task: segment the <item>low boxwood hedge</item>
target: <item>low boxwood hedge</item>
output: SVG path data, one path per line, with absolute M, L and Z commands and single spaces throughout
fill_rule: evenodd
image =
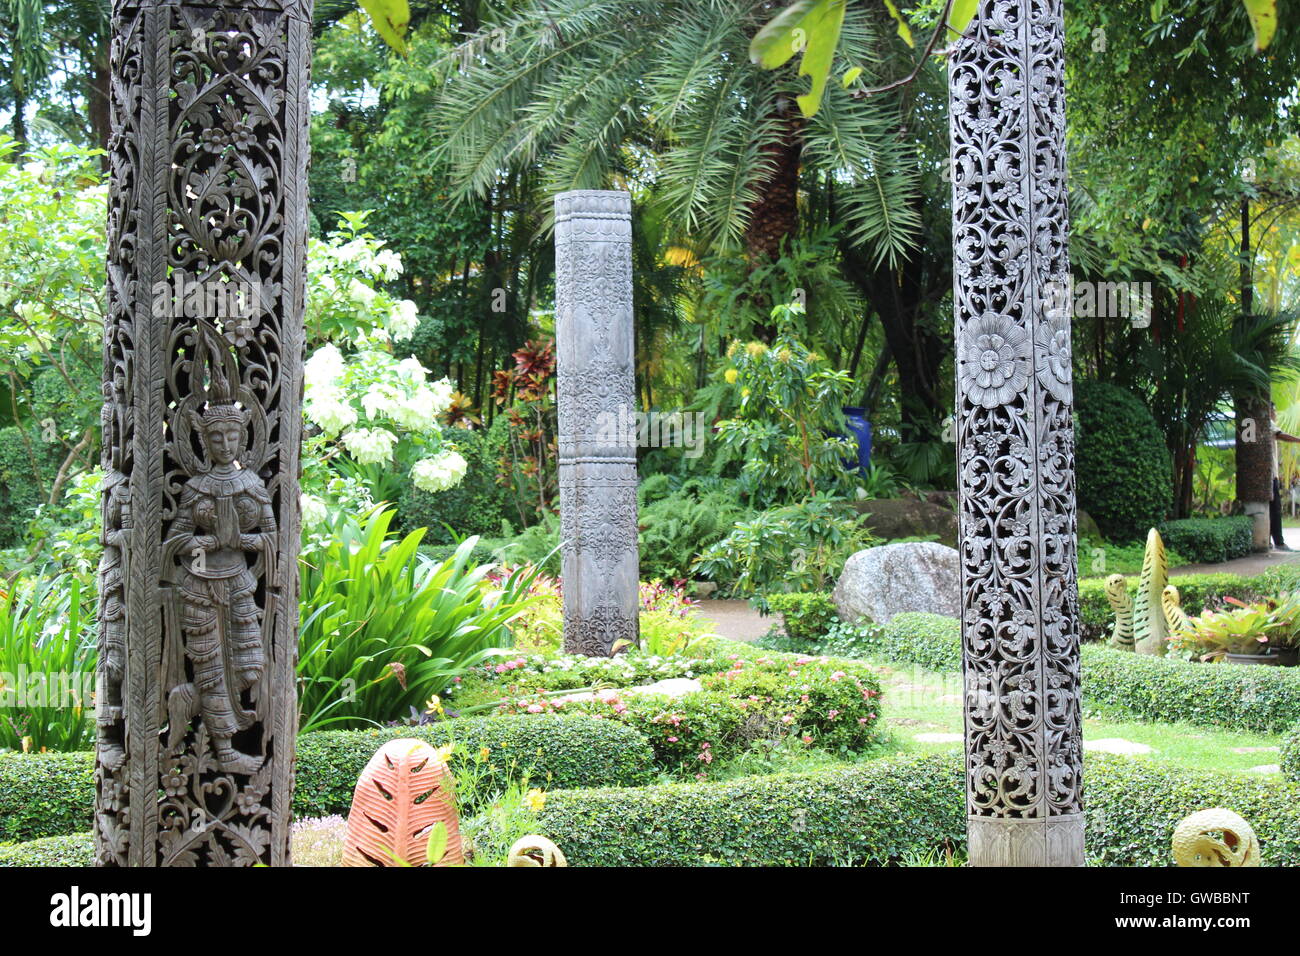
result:
M 304 734 L 298 738 L 293 813 L 302 818 L 347 812 L 358 775 L 382 742 L 395 737 L 415 737 L 439 746 L 454 742 L 460 746 L 451 763 L 455 771 L 458 761 L 473 761 L 483 747 L 489 750 L 487 764 L 500 783 L 527 770 L 532 781 L 548 790 L 589 787 L 617 781 L 618 786 L 635 786 L 648 781 L 653 773 L 653 752 L 647 739 L 633 728 L 590 717 L 541 715 L 525 717 L 462 718 L 431 725 L 356 731 L 327 731 Z M 93 754 L 83 752 L 56 754 L 0 753 L 0 841 L 19 841 L 72 833 L 90 828 L 94 801 Z M 492 791 L 491 779 L 482 789 Z
M 637 866 L 880 864 L 946 847 L 965 852 L 963 758 L 957 753 L 881 758 L 853 768 L 739 779 L 717 784 L 685 784 L 551 792 L 540 814 L 538 829 L 560 845 L 572 865 Z M 1223 806 L 1244 815 L 1259 837 L 1265 866 L 1300 866 L 1300 785 L 1274 778 L 1204 771 L 1189 771 L 1140 758 L 1091 755 L 1085 759 L 1086 853 L 1091 865 L 1158 866 L 1171 864 L 1170 841 L 1175 825 L 1192 811 Z M 92 857 L 90 834 L 82 833 L 0 849 L 0 866 L 89 865 Z
M 1158 528 L 1165 544 L 1193 563 L 1219 563 L 1249 555 L 1253 549 L 1253 519 L 1247 515 L 1216 518 L 1192 518 L 1167 521 Z
M 541 814 L 539 829 L 558 843 L 574 865 L 643 866 L 700 865 L 793 865 L 885 862 L 947 846 L 964 851 L 965 829 L 962 759 L 959 753 L 875 760 L 856 768 L 798 775 L 748 778 L 726 783 L 580 791 L 553 794 Z M 1087 856 L 1093 864 L 1133 866 L 1170 865 L 1170 840 L 1177 821 L 1197 810 L 1221 805 L 1242 813 L 1257 830 L 1267 865 L 1300 865 L 1300 787 L 1279 780 L 1239 774 L 1187 771 L 1141 759 L 1088 756 L 1083 780 L 1087 804 Z
M 1281 750 L 1281 769 L 1284 776 L 1293 783 L 1300 784 L 1300 723 L 1297 723 L 1283 744 Z
M 1186 723 L 1264 733 L 1280 733 L 1300 719 L 1300 669 L 1195 663 L 1141 655 L 1092 644 L 1081 649 L 1083 702 L 1103 708 L 1115 708 L 1145 720 Z M 932 614 L 903 614 L 863 641 L 863 648 L 891 660 L 918 664 L 931 670 L 960 670 L 960 629 L 958 620 Z

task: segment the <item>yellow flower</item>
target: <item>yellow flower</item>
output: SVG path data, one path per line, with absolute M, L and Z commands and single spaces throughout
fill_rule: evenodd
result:
M 754 341 L 747 344 L 746 349 L 747 353 L 752 357 L 757 357 L 766 353 L 768 349 L 767 345 L 761 342 Z
M 436 713 L 440 715 L 444 715 L 444 709 L 439 695 L 434 694 L 426 704 L 426 713 Z
M 783 348 L 777 353 L 777 359 L 783 364 L 788 364 L 792 358 L 792 354 L 789 349 Z
M 534 812 L 540 812 L 543 808 L 545 804 L 545 794 L 541 789 L 533 788 L 526 793 L 524 799 L 525 804 Z
M 479 763 L 487 760 L 490 754 L 490 748 L 485 746 L 480 749 L 478 756 Z
M 735 368 L 730 368 L 725 371 L 724 377 L 728 384 L 734 384 L 738 378 L 738 372 Z

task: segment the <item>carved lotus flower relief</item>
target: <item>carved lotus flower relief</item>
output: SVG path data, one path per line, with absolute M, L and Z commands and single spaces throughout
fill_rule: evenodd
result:
M 959 374 L 963 393 L 973 403 L 988 409 L 1008 404 L 1027 386 L 1029 379 L 1030 342 L 1028 333 L 1007 316 L 992 312 L 986 312 L 966 325 L 962 338 L 959 363 Z
M 1059 311 L 1054 311 L 1038 326 L 1035 336 L 1035 365 L 1038 381 L 1058 402 L 1067 403 L 1072 400 L 1072 369 L 1069 319 Z

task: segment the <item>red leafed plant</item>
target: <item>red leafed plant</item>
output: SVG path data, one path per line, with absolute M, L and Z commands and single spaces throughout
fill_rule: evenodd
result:
M 388 741 L 372 757 L 358 779 L 348 819 L 343 861 L 343 866 L 429 866 L 428 851 L 431 833 L 440 822 L 446 831 L 445 852 L 431 865 L 444 866 L 463 864 L 452 776 L 440 754 L 424 741 L 406 738 Z

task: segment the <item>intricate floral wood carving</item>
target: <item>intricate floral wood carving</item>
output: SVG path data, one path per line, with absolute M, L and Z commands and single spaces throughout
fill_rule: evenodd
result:
M 310 0 L 116 0 L 113 12 L 108 299 L 104 360 L 104 556 L 101 568 L 96 843 L 100 865 L 167 866 L 286 865 L 296 711 L 293 681 L 297 624 L 298 480 L 301 422 Z
M 558 420 L 565 648 L 567 652 L 607 657 L 616 641 L 638 641 L 638 573 L 635 439 L 613 425 L 634 412 L 632 286 L 630 196 L 624 192 L 578 191 L 559 194 L 555 200 L 556 223 Z
M 954 267 L 958 390 L 957 435 L 959 462 L 968 807 L 971 861 L 978 865 L 1080 865 L 1083 861 L 1075 504 L 1069 314 L 1050 292 L 1068 279 L 1062 0 L 982 0 L 965 39 L 959 42 L 950 65 Z

